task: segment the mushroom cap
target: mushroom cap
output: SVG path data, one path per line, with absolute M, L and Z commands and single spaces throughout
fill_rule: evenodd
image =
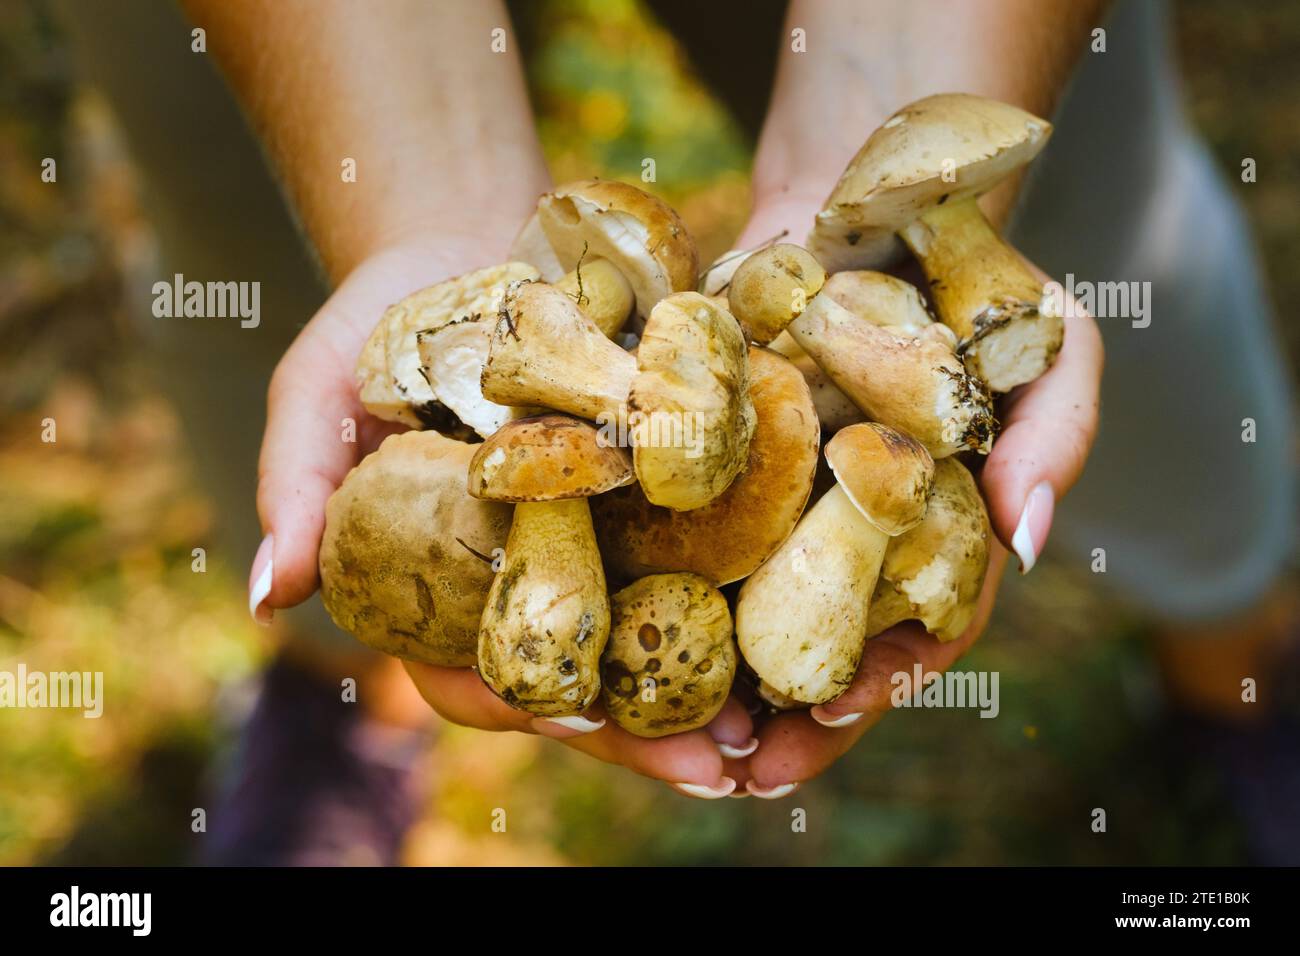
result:
M 780 243 L 759 250 L 744 259 L 733 274 L 728 291 L 728 300 L 731 310 L 742 323 L 748 338 L 760 344 L 770 343 L 807 305 L 808 301 L 821 290 L 826 280 L 826 272 L 814 256 L 802 247 L 787 243 Z
M 673 293 L 695 289 L 698 270 L 698 257 L 695 244 L 676 212 L 663 201 L 631 185 L 615 181 L 593 179 L 562 185 L 539 199 L 537 214 L 539 224 L 562 270 L 574 270 L 582 256 L 606 258 L 620 269 L 633 287 L 639 314 L 645 317 L 659 300 Z
M 348 474 L 327 503 L 319 561 L 322 601 L 336 623 L 364 643 L 384 653 L 441 666 L 469 666 L 475 662 L 480 619 L 494 576 L 487 556 L 506 543 L 512 509 L 507 505 L 473 499 L 466 492 L 466 473 L 475 447 L 432 432 L 410 432 L 390 436 Z
M 826 458 L 839 483 L 855 506 L 871 524 L 887 535 L 896 536 L 916 526 L 924 516 L 934 474 L 935 462 L 923 445 L 912 437 L 875 422 L 863 422 L 841 430 L 825 445 Z
M 877 325 L 898 328 L 908 332 L 918 333 L 925 327 L 936 324 L 925 303 L 920 291 L 912 284 L 889 274 L 873 271 L 857 270 L 834 273 L 826 282 L 823 293 L 853 314 Z M 955 347 L 956 337 L 954 332 L 952 339 Z
M 364 347 L 355 370 L 362 403 L 375 416 L 419 428 L 443 420 L 445 413 L 424 376 L 417 338 L 420 333 L 436 331 L 449 323 L 468 318 L 496 316 L 507 287 L 516 280 L 538 278 L 538 271 L 524 262 L 509 262 L 460 275 L 409 294 L 384 312 Z
M 1015 170 L 1031 161 L 1045 144 L 1053 128 L 1049 122 L 1016 107 L 979 96 L 959 93 L 932 95 L 905 106 L 874 131 L 849 164 L 817 218 L 809 246 L 832 272 L 849 268 L 845 256 L 863 266 L 881 265 L 896 247 L 892 235 L 933 205 L 978 196 Z
M 747 577 L 774 552 L 791 533 L 808 500 L 817 465 L 820 431 L 808 387 L 798 369 L 782 356 L 761 347 L 749 347 L 750 396 L 758 419 L 745 468 L 718 498 L 704 507 L 683 513 L 651 504 L 639 486 L 629 486 L 592 499 L 591 504 L 602 553 L 610 576 L 625 582 L 649 574 L 691 570 L 717 586 Z
M 618 725 L 641 737 L 654 737 L 681 733 L 706 725 L 723 708 L 736 672 L 738 655 L 732 635 L 732 620 L 726 598 L 699 575 L 685 572 L 644 577 L 611 596 L 611 632 L 602 657 L 601 675 L 605 710 Z
M 636 475 L 647 498 L 655 504 L 683 511 L 701 507 L 719 497 L 745 465 L 757 421 L 750 396 L 747 350 L 739 325 L 729 313 L 698 292 L 675 293 L 656 304 L 647 320 L 637 351 L 637 372 L 627 398 Z
M 936 462 L 932 493 L 922 522 L 890 543 L 885 555 L 880 578 L 870 608 L 867 633 L 872 636 L 902 620 L 917 618 L 942 641 L 954 640 L 964 632 L 973 618 L 988 565 L 991 531 L 987 510 L 971 472 L 955 458 L 945 458 Z
M 475 498 L 507 502 L 541 501 L 590 497 L 634 481 L 631 457 L 627 451 L 606 442 L 596 427 L 582 420 L 552 413 L 510 421 L 478 446 L 469 465 L 468 492 Z

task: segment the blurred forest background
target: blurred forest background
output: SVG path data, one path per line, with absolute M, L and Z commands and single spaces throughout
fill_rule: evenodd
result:
M 42 1 L 0 5 L 0 669 L 105 670 L 109 705 L 99 721 L 56 710 L 0 711 L 0 863 L 178 863 L 194 852 L 189 811 L 204 802 L 207 766 L 229 745 L 269 648 L 243 606 L 244 567 L 211 561 L 203 575 L 191 571 L 191 548 L 209 536 L 217 518 L 195 475 L 174 412 L 152 378 L 124 314 L 122 275 L 150 246 L 131 163 L 105 105 L 74 81 L 65 43 Z M 1141 640 L 1142 624 L 1098 594 L 1091 577 L 1050 560 L 1025 585 L 1009 579 L 997 618 L 967 666 L 1001 671 L 1001 720 L 979 720 L 973 711 L 914 711 L 887 719 L 827 776 L 791 800 L 697 802 L 535 738 L 443 728 L 433 755 L 439 785 L 405 852 L 410 863 L 710 864 L 715 863 L 873 864 L 1230 863 L 1243 853 L 1216 781 L 1169 737 Z M 708 257 L 725 248 L 746 216 L 749 149 L 739 127 L 693 77 L 675 43 L 634 0 L 544 1 L 534 10 L 540 43 L 530 76 L 556 181 L 599 174 L 636 180 L 643 155 L 683 172 L 663 194 L 680 210 Z M 1238 188 L 1265 252 L 1274 297 L 1289 313 L 1300 288 L 1300 5 L 1185 0 L 1177 4 L 1177 39 L 1192 115 L 1229 173 L 1246 154 L 1259 160 L 1259 183 Z M 62 156 L 58 189 L 41 183 L 35 172 L 42 156 Z M 509 807 L 509 834 L 489 832 L 491 808 Z M 40 444 L 40 421 L 57 417 L 58 445 Z M 1090 810 L 1107 807 L 1109 833 L 1091 833 Z M 808 832 L 791 833 L 790 812 L 796 805 L 808 811 Z M 1297 323 L 1285 322 L 1293 357 L 1300 346 Z M 632 61 L 611 54 L 631 43 L 641 51 Z

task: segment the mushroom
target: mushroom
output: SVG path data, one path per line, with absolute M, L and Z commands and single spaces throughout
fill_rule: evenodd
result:
M 827 279 L 823 292 L 845 309 L 857 317 L 913 335 L 919 334 L 934 323 L 919 290 L 908 282 L 888 274 L 874 271 L 847 271 L 833 274 Z
M 449 431 L 457 422 L 435 395 L 423 371 L 418 339 L 421 333 L 432 333 L 455 321 L 496 315 L 506 288 L 515 280 L 539 278 L 536 268 L 521 262 L 509 262 L 449 279 L 413 293 L 386 309 L 362 350 L 356 370 L 360 398 L 366 409 L 377 417 L 416 428 L 431 427 Z
M 829 378 L 794 340 L 786 329 L 768 344 L 771 349 L 788 358 L 802 374 L 807 382 L 822 430 L 831 433 L 864 420 L 862 412 Z M 731 309 L 727 294 L 732 279 L 740 264 L 753 252 L 733 249 L 723 254 L 701 275 L 699 290 L 723 307 Z M 825 288 L 829 289 L 837 276 L 831 276 Z
M 542 406 L 590 420 L 622 421 L 624 408 L 637 368 L 636 358 L 606 337 L 569 297 L 555 287 L 541 282 L 522 282 L 512 286 L 505 294 L 490 342 L 488 359 L 481 372 L 481 391 L 491 401 L 514 406 Z
M 888 547 L 868 615 L 867 632 L 871 637 L 903 620 L 916 619 L 942 641 L 954 640 L 966 630 L 974 616 L 988 565 L 990 529 L 986 508 L 971 473 L 958 461 L 950 458 L 936 462 L 933 486 L 924 518 L 918 525 L 893 540 Z
M 482 374 L 482 392 L 489 400 L 511 405 L 538 405 L 567 412 L 617 429 L 618 436 L 630 436 L 638 479 L 652 501 L 681 511 L 702 506 L 724 491 L 745 463 L 754 427 L 754 412 L 748 396 L 747 356 L 738 325 L 730 315 L 696 292 L 676 293 L 660 301 L 651 311 L 636 358 L 608 340 L 565 294 L 543 283 L 520 283 L 507 292 Z
M 808 388 L 799 372 L 785 357 L 753 345 L 748 355 L 751 400 L 758 418 L 745 467 L 723 494 L 705 506 L 684 513 L 652 504 L 638 485 L 621 488 L 592 500 L 593 517 L 611 578 L 626 582 L 650 574 L 677 571 L 694 571 L 717 587 L 748 576 L 788 538 L 808 500 L 817 466 L 820 432 Z
M 511 513 L 507 505 L 477 500 L 466 493 L 466 475 L 475 447 L 432 432 L 412 432 L 390 436 L 346 476 L 327 504 L 319 561 L 322 602 L 337 625 L 374 649 L 403 658 L 443 666 L 467 666 L 475 663 L 480 619 L 492 581 L 488 555 L 505 544 Z
M 1051 298 L 1017 253 L 1003 242 L 976 204 L 977 197 L 1036 157 L 1051 134 L 1051 123 L 1007 104 L 967 94 L 942 94 L 924 98 L 900 110 L 873 133 L 849 165 L 818 215 L 807 245 L 832 272 L 878 266 L 890 257 L 896 232 L 917 257 L 926 273 L 940 319 L 956 331 L 966 367 L 997 393 L 1034 380 L 1051 366 L 1062 343 L 1065 328 Z
M 796 245 L 779 244 L 755 252 L 735 272 L 728 295 L 738 319 L 763 336 L 776 334 L 786 325 L 794 341 L 867 417 L 916 437 L 935 458 L 966 450 L 988 452 L 996 425 L 989 396 L 980 381 L 967 373 L 956 353 L 951 329 L 929 320 L 919 297 L 899 293 L 901 281 L 873 273 L 866 280 L 890 287 L 878 300 L 899 310 L 874 322 L 859 318 L 822 292 L 824 274 L 812 255 Z M 915 335 L 906 329 L 921 327 Z
M 602 445 L 596 429 L 588 423 L 556 414 L 511 421 L 479 446 L 469 466 L 469 493 L 488 500 L 517 502 L 500 570 L 492 581 L 478 634 L 478 666 L 483 681 L 509 705 L 541 717 L 576 716 L 590 706 L 599 691 L 599 660 L 609 634 L 610 615 L 604 575 L 586 498 L 629 482 L 633 475 L 625 452 Z
M 647 317 L 655 304 L 672 293 L 693 290 L 699 263 L 694 243 L 678 215 L 659 199 L 627 183 L 593 179 L 566 184 L 540 197 L 536 211 L 517 238 L 510 255 L 536 262 L 544 280 L 558 283 L 561 270 L 572 270 L 580 263 L 603 258 L 621 273 L 633 288 L 638 314 Z
M 737 655 L 732 635 L 732 621 L 726 598 L 699 575 L 687 572 L 646 576 L 611 596 L 612 630 L 602 658 L 602 698 L 606 712 L 619 726 L 640 737 L 656 737 L 685 732 L 707 725 L 724 706 L 736 671 Z
M 826 457 L 838 481 L 800 520 L 792 535 L 742 586 L 736 606 L 736 630 L 741 652 L 760 680 L 782 697 L 809 704 L 830 702 L 847 688 L 855 674 L 867 634 L 870 602 L 890 539 L 914 527 L 924 515 L 935 462 L 917 440 L 877 423 L 862 423 L 840 431 L 826 447 Z
M 738 322 L 727 312 L 698 292 L 681 292 L 662 299 L 650 311 L 637 353 L 637 373 L 627 397 L 636 474 L 646 498 L 654 504 L 684 512 L 705 506 L 723 493 L 746 463 L 757 420 L 750 396 L 747 350 Z

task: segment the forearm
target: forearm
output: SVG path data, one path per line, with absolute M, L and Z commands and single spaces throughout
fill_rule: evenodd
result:
M 414 0 L 361 4 L 340 0 L 183 0 L 191 16 L 207 33 L 207 42 L 264 142 L 306 231 L 335 282 L 370 254 L 409 238 L 441 233 L 465 243 L 508 241 L 548 182 L 512 34 L 505 53 L 491 51 L 492 29 L 510 26 L 504 5 L 496 0 L 435 4 Z M 355 181 L 345 181 L 343 163 L 355 160 Z
M 1102 0 L 982 0 L 978 2 L 943 2 L 931 0 L 794 0 L 787 18 L 785 48 L 780 61 L 772 104 L 755 159 L 754 186 L 756 197 L 786 196 L 791 203 L 814 201 L 819 206 L 866 137 L 895 110 L 923 96 L 946 92 L 973 93 L 1012 103 L 1039 115 L 1050 115 L 1107 3 Z M 806 31 L 806 52 L 792 52 L 788 36 L 795 27 Z M 997 205 L 1005 207 L 1011 192 L 1004 190 Z

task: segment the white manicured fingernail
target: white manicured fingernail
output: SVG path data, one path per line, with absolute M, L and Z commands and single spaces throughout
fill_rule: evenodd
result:
M 728 777 L 722 777 L 722 783 L 717 787 L 709 787 L 704 785 L 685 783 L 673 783 L 673 787 L 684 794 L 693 797 L 703 799 L 718 799 L 729 796 L 736 789 L 736 781 Z
M 539 718 L 539 720 L 581 733 L 589 733 L 600 729 L 605 725 L 605 720 L 592 721 L 580 715 L 549 718 Z
M 759 743 L 758 739 L 751 737 L 744 747 L 738 747 L 722 742 L 717 743 L 718 748 L 722 756 L 729 759 L 737 759 L 749 756 L 755 752 L 758 747 Z
M 767 789 L 756 786 L 753 780 L 747 782 L 746 787 L 750 794 L 761 799 L 772 800 L 780 799 L 794 792 L 798 787 L 799 783 L 790 783 Z
M 1033 488 L 1028 496 L 1018 524 L 1012 539 L 1013 548 L 1020 560 L 1020 574 L 1027 574 L 1034 566 L 1045 544 L 1051 524 L 1054 507 L 1054 493 L 1049 482 L 1043 481 Z
M 269 534 L 264 537 L 257 551 L 250 573 L 249 598 L 249 609 L 254 621 L 263 626 L 269 625 L 273 618 L 273 609 L 262 606 L 271 591 L 273 579 L 273 537 Z
M 829 728 L 838 728 L 848 726 L 855 723 L 862 718 L 863 713 L 851 713 L 843 715 L 839 717 L 824 719 L 817 715 L 815 708 L 811 713 L 814 720 L 822 726 Z

